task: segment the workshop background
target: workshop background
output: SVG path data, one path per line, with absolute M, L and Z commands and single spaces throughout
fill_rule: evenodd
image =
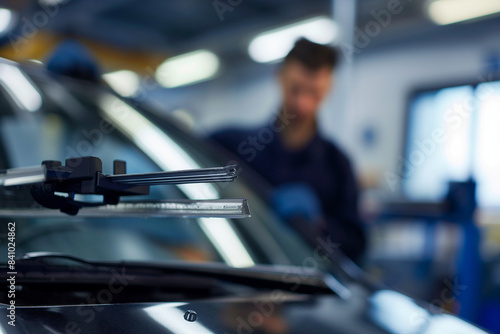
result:
M 279 89 L 276 78 L 279 61 L 288 51 L 296 38 L 301 35 L 319 43 L 334 45 L 341 51 L 342 59 L 336 71 L 333 93 L 322 106 L 319 123 L 323 134 L 340 145 L 352 159 L 362 191 L 361 208 L 368 227 L 370 244 L 365 269 L 391 287 L 449 310 L 492 330 L 500 330 L 500 246 L 500 56 L 500 2 L 493 0 L 217 0 L 149 1 L 127 0 L 14 0 L 0 2 L 0 57 L 41 66 L 61 41 L 71 38 L 86 46 L 99 64 L 104 80 L 120 94 L 152 104 L 164 113 L 176 118 L 199 137 L 232 125 L 260 125 L 279 107 Z M 468 284 L 456 285 L 458 277 Z

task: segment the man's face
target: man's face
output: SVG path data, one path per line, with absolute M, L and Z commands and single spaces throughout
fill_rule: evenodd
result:
M 330 89 L 332 82 L 332 69 L 328 67 L 323 67 L 318 70 L 312 71 L 297 61 L 292 60 L 283 67 L 280 73 L 280 80 L 282 91 L 284 107 L 288 115 L 295 115 L 294 121 L 311 121 L 315 119 L 317 111 L 321 103 L 327 95 Z

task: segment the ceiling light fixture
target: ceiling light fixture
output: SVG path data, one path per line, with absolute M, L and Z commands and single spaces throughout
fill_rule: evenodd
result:
M 500 1 L 496 0 L 483 0 L 479 1 L 475 0 L 433 0 L 428 5 L 428 13 L 431 19 L 436 23 L 440 25 L 445 25 L 477 18 L 493 14 L 500 12 Z
M 0 34 L 1 34 L 7 30 L 10 26 L 12 19 L 13 15 L 11 10 L 3 8 L 0 8 Z
M 214 53 L 207 50 L 198 50 L 170 58 L 158 66 L 155 75 L 156 80 L 164 87 L 171 88 L 195 83 L 207 80 L 213 78 L 218 72 L 220 64 L 219 58 Z

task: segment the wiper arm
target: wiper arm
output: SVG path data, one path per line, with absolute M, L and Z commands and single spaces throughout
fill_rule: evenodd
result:
M 95 265 L 91 262 L 83 259 L 79 257 L 67 254 L 55 252 L 29 252 L 25 253 L 15 260 L 17 265 L 37 264 L 41 264 L 46 265 L 51 263 L 55 263 L 63 261 L 69 262 L 72 265 L 76 265 L 74 264 L 89 266 L 93 266 Z
M 84 272 L 103 273 L 109 273 L 115 270 L 124 270 L 128 273 L 137 277 L 134 282 L 141 285 L 141 272 L 149 279 L 153 276 L 163 280 L 177 276 L 197 278 L 212 279 L 259 288 L 270 289 L 284 289 L 299 293 L 335 293 L 342 297 L 337 288 L 332 289 L 332 283 L 328 281 L 328 277 L 322 271 L 286 266 L 268 266 L 264 265 L 247 268 L 235 268 L 216 263 L 204 264 L 168 263 L 163 264 L 126 261 L 118 262 L 110 262 L 90 261 L 68 254 L 48 252 L 34 252 L 25 254 L 22 258 L 16 259 L 16 268 L 18 273 L 24 274 L 22 282 L 27 283 L 31 281 L 35 282 L 52 277 L 49 273 L 53 271 L 60 273 L 64 272 L 66 277 L 76 281 L 85 278 L 80 274 Z M 74 271 L 74 267 L 83 267 L 86 269 Z M 57 276 L 64 280 L 62 274 Z

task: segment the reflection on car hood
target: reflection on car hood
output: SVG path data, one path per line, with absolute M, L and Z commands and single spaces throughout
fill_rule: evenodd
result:
M 45 331 L 53 333 L 228 333 L 371 333 L 460 334 L 478 334 L 484 332 L 457 318 L 444 314 L 431 314 L 415 304 L 408 298 L 394 291 L 380 290 L 373 294 L 356 284 L 350 287 L 353 293 L 349 299 L 342 299 L 332 295 L 315 296 L 300 294 L 294 294 L 279 290 L 242 297 L 226 297 L 189 302 L 111 304 L 100 304 L 96 302 L 72 306 L 57 307 L 16 307 L 16 327 L 8 326 L 6 320 L 0 323 L 1 331 L 7 333 L 40 333 Z M 101 290 L 95 300 L 104 300 L 112 298 L 112 292 L 105 290 Z M 5 304 L 1 311 L 3 319 L 10 313 Z

